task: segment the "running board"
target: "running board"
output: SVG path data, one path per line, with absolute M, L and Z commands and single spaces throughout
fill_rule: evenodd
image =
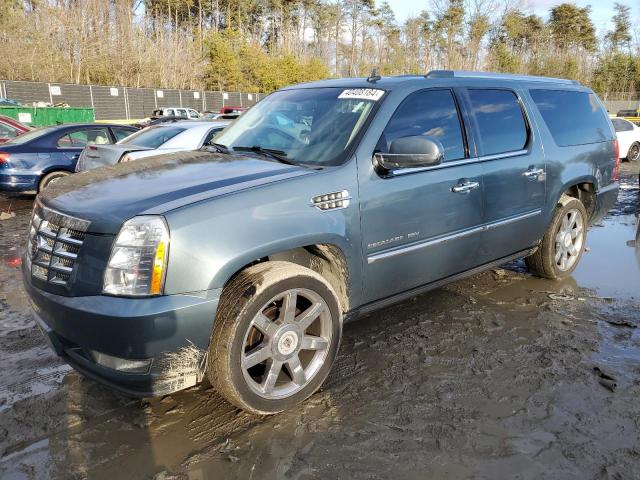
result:
M 538 247 L 536 246 L 499 259 L 463 272 L 405 291 L 364 305 L 348 313 L 345 317 L 345 322 L 352 321 L 359 317 L 373 312 L 380 309 L 400 302 L 456 281 L 472 276 L 516 259 L 528 256 L 534 253 Z

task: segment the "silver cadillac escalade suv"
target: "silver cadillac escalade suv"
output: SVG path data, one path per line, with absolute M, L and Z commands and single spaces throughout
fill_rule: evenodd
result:
M 157 156 L 77 174 L 51 185 L 36 199 L 22 272 L 38 324 L 57 353 L 84 375 L 136 396 L 160 395 L 193 386 L 206 377 L 227 400 L 245 410 L 265 414 L 279 412 L 305 399 L 322 385 L 336 357 L 345 320 L 522 256 L 534 274 L 553 279 L 570 275 L 581 258 L 589 225 L 601 218 L 617 199 L 618 151 L 613 128 L 599 99 L 590 89 L 569 80 L 466 72 L 436 71 L 423 76 L 329 80 L 289 87 L 269 95 L 222 133 L 212 145 L 197 151 Z

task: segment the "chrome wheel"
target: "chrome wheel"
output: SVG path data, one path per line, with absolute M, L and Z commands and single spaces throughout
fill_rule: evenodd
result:
M 554 260 L 556 265 L 559 270 L 564 271 L 571 269 L 579 257 L 583 247 L 584 241 L 584 220 L 581 212 L 576 209 L 566 211 L 555 237 L 555 251 Z
M 627 160 L 634 162 L 637 161 L 640 156 L 640 144 L 636 143 L 634 143 L 630 148 L 627 155 Z
M 300 390 L 311 381 L 326 361 L 332 339 L 332 320 L 330 310 L 321 296 L 311 290 L 305 289 L 291 289 L 277 295 L 261 308 L 252 320 L 244 338 L 244 346 L 240 360 L 244 378 L 251 390 L 258 395 L 267 399 L 279 399 L 291 396 Z

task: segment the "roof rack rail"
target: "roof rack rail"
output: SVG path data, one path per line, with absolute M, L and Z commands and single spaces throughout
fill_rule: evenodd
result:
M 509 74 L 490 72 L 461 71 L 447 70 L 434 70 L 427 73 L 425 77 L 429 79 L 442 78 L 475 78 L 498 79 L 507 79 L 534 82 L 550 82 L 576 85 L 580 85 L 579 81 L 574 80 L 558 78 L 516 74 Z

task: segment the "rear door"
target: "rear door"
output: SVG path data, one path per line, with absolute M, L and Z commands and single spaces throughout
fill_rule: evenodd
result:
M 472 120 L 474 134 L 479 151 L 482 168 L 484 203 L 484 228 L 479 256 L 485 263 L 516 253 L 533 245 L 541 236 L 544 231 L 543 207 L 545 203 L 546 177 L 545 156 L 535 128 L 527 115 L 524 102 L 518 90 L 505 88 L 467 88 L 465 92 L 465 102 Z
M 368 152 L 365 158 L 358 158 L 360 191 L 361 226 L 365 268 L 364 296 L 367 303 L 429 283 L 466 270 L 476 265 L 482 219 L 482 179 L 481 166 L 475 161 L 466 141 L 465 128 L 454 92 L 449 89 L 428 89 L 409 94 L 399 106 L 387 124 L 374 151 Z M 445 157 L 443 164 L 428 168 L 400 170 L 382 176 L 372 165 L 372 157 L 375 152 L 387 153 L 392 142 L 398 138 L 417 135 L 439 141 L 443 145 Z

